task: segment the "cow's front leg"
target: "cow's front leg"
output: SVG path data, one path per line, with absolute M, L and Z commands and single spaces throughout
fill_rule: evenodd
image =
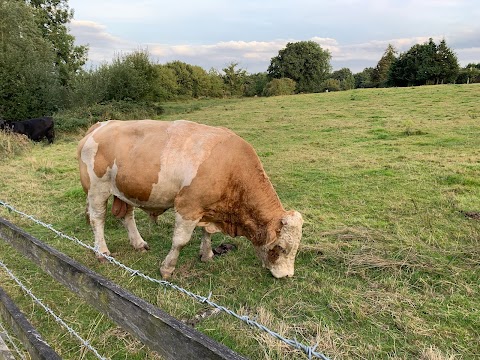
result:
M 104 231 L 106 211 L 108 196 L 106 198 L 103 196 L 95 196 L 88 194 L 87 200 L 88 218 L 94 234 L 95 242 L 95 249 L 100 253 L 96 253 L 97 258 L 102 261 L 106 259 L 100 254 L 110 255 L 110 252 L 106 244 L 104 235 Z
M 211 238 L 212 234 L 208 232 L 206 228 L 203 228 L 203 233 L 200 247 L 200 251 L 201 261 L 205 262 L 209 261 L 213 258 L 214 254 L 211 247 Z
M 133 206 L 127 204 L 127 208 L 123 222 L 124 225 L 127 230 L 130 243 L 136 250 L 140 250 L 142 251 L 149 250 L 149 246 L 147 242 L 145 242 L 138 231 L 135 220 Z
M 190 240 L 193 232 L 199 220 L 189 220 L 183 219 L 181 215 L 177 211 L 176 215 L 174 231 L 171 250 L 170 251 L 162 263 L 160 270 L 161 274 L 164 279 L 168 279 L 171 275 L 175 269 L 178 258 L 180 251 Z

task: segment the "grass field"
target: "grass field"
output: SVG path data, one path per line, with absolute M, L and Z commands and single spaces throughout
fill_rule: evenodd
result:
M 200 231 L 181 254 L 172 282 L 205 296 L 212 292 L 212 300 L 259 321 L 285 336 L 310 345 L 318 343 L 317 350 L 334 359 L 478 359 L 480 355 L 480 220 L 475 219 L 480 213 L 480 85 L 449 85 L 408 88 L 376 89 L 280 97 L 206 101 L 167 104 L 161 120 L 184 119 L 231 128 L 255 147 L 285 207 L 301 211 L 305 220 L 302 244 L 297 258 L 295 278 L 277 280 L 261 267 L 247 239 L 214 235 L 214 246 L 226 241 L 237 245 L 237 249 L 206 264 L 197 259 Z M 57 143 L 31 145 L 21 153 L 7 157 L 0 163 L 0 199 L 85 242 L 93 243 L 93 235 L 84 218 L 85 197 L 79 182 L 75 152 L 79 134 L 60 134 Z M 100 353 L 113 359 L 155 359 L 159 358 L 94 310 L 80 301 L 0 241 L 0 259 L 42 299 L 88 340 Z M 42 240 L 180 319 L 190 319 L 205 310 L 204 306 L 172 290 L 163 289 L 119 271 L 112 265 L 98 263 L 93 254 L 1 208 L 0 214 Z M 106 228 L 107 242 L 117 259 L 154 277 L 160 277 L 158 265 L 170 249 L 173 223 L 172 212 L 164 214 L 157 225 L 150 222 L 145 214 L 137 212 L 138 228 L 152 249 L 143 254 L 132 251 L 121 223 L 109 215 Z M 307 359 L 306 355 L 221 313 L 196 324 L 197 329 L 252 359 Z M 0 269 L 0 282 L 51 345 L 66 359 L 89 359 L 94 358 L 17 288 Z

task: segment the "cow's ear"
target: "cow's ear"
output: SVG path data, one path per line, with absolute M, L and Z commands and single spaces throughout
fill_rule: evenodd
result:
M 293 225 L 297 223 L 299 221 L 302 225 L 303 223 L 303 219 L 300 213 L 296 211 L 289 211 L 286 215 L 281 218 L 281 220 L 282 226 L 289 225 Z
M 285 214 L 281 219 L 282 227 L 287 225 L 291 224 L 291 214 L 289 213 Z

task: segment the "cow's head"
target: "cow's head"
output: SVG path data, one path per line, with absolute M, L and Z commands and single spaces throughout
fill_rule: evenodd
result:
M 257 254 L 262 261 L 264 267 L 268 268 L 276 279 L 277 278 L 290 277 L 294 275 L 294 263 L 296 255 L 302 235 L 302 230 L 303 220 L 301 214 L 295 210 L 287 213 L 281 220 L 282 226 L 276 240 L 271 243 L 262 246 L 256 247 Z

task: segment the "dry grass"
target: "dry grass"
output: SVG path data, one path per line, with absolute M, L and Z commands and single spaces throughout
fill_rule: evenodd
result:
M 433 346 L 431 346 L 422 352 L 421 357 L 420 355 L 420 360 L 454 360 L 459 357 L 457 357 L 452 355 L 445 355 L 439 350 Z
M 15 133 L 7 132 L 0 130 L 0 156 L 3 158 L 7 158 L 15 156 L 20 155 L 26 151 L 31 148 L 32 144 L 28 138 L 24 135 L 17 134 Z

